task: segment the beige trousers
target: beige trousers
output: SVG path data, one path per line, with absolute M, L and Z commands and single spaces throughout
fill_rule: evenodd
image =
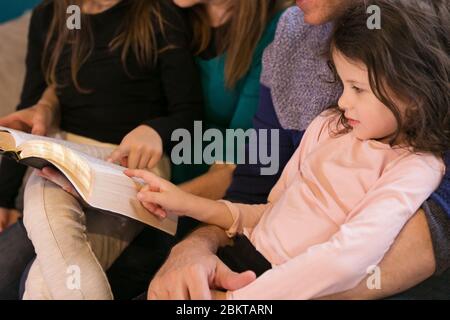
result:
M 32 174 L 25 188 L 24 203 L 24 223 L 29 237 L 33 243 L 37 256 L 31 267 L 25 286 L 24 300 L 45 300 L 49 299 L 68 300 L 111 300 L 113 296 L 105 272 L 143 228 L 142 224 L 127 218 L 109 214 L 90 208 L 84 208 L 77 199 L 53 183 L 36 175 Z M 170 178 L 170 164 L 168 158 L 164 157 L 156 168 L 154 172 L 166 178 Z M 109 146 L 85 138 L 65 133 L 64 137 L 69 141 L 96 145 Z

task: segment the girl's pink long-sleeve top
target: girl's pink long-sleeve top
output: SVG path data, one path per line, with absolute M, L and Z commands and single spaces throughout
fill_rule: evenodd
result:
M 230 236 L 240 233 L 244 233 L 271 264 L 273 268 L 244 288 L 226 294 L 229 299 L 309 299 L 344 291 L 353 288 L 368 275 L 369 270 L 380 262 L 406 223 L 439 185 L 445 171 L 443 161 L 432 155 L 414 153 L 406 149 L 393 148 L 388 145 L 374 140 L 360 141 L 351 133 L 336 137 L 329 131 L 336 127 L 334 117 L 324 113 L 312 122 L 299 147 L 285 168 L 280 179 L 270 193 L 267 204 L 259 205 L 235 204 L 225 201 L 234 218 L 234 224 L 228 231 Z

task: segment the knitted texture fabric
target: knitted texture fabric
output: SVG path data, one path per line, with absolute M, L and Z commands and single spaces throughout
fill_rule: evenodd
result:
M 342 91 L 342 86 L 335 78 L 329 66 L 327 54 L 328 48 L 328 39 L 332 29 L 332 24 L 317 26 L 308 25 L 304 20 L 302 11 L 297 7 L 292 7 L 287 10 L 280 19 L 274 41 L 266 50 L 263 57 L 263 71 L 261 79 L 262 84 L 270 88 L 274 106 L 281 125 L 284 129 L 305 130 L 311 122 L 315 118 L 327 107 L 336 103 Z M 324 96 L 324 92 L 329 93 Z

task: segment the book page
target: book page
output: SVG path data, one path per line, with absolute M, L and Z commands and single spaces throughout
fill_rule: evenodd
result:
M 0 126 L 0 131 L 2 131 L 9 132 L 16 142 L 16 146 L 18 146 L 27 141 L 31 139 L 33 136 L 20 131 L 15 130 Z
M 137 199 L 137 194 L 144 182 L 139 179 L 133 179 L 126 176 L 123 172 L 126 168 L 102 162 L 97 160 L 96 163 L 92 163 L 93 173 L 93 181 L 91 193 L 87 201 L 92 206 L 109 212 L 118 213 L 156 228 L 164 231 L 172 235 L 175 235 L 177 228 L 178 217 L 173 214 L 162 220 L 157 218 L 151 213 L 147 211 Z
M 8 132 L 12 135 L 16 142 L 16 146 L 18 147 L 26 142 L 35 141 L 43 141 L 55 143 L 69 148 L 75 151 L 83 153 L 91 157 L 99 159 L 105 159 L 114 151 L 112 147 L 93 146 L 93 145 L 73 143 L 62 139 L 64 135 L 63 133 L 58 133 L 53 137 L 40 136 L 29 134 L 19 131 L 0 126 L 0 131 L 4 131 Z

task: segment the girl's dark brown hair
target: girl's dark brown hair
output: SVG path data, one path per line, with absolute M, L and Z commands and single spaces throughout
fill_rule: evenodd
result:
M 81 29 L 69 30 L 66 25 L 67 14 L 66 10 L 71 5 L 77 5 L 81 8 L 83 0 L 46 0 L 42 5 L 51 5 L 53 9 L 53 15 L 48 33 L 46 37 L 42 63 L 48 85 L 57 85 L 56 69 L 64 48 L 69 44 L 71 48 L 71 56 L 70 60 L 71 70 L 71 77 L 75 87 L 80 92 L 85 93 L 89 90 L 82 89 L 77 79 L 77 75 L 81 67 L 88 59 L 92 51 L 94 41 L 89 16 L 85 14 L 81 14 Z M 110 43 L 111 51 L 121 48 L 121 57 L 123 65 L 126 69 L 126 60 L 128 53 L 132 51 L 141 65 L 155 63 L 158 52 L 156 37 L 158 31 L 164 33 L 164 20 L 160 12 L 160 1 L 166 0 L 132 0 L 126 8 L 128 11 L 124 20 L 118 28 L 117 35 Z
M 416 152 L 428 152 L 440 156 L 450 149 L 450 120 L 449 116 L 450 98 L 450 17 L 448 0 L 358 0 L 336 21 L 330 44 L 330 52 L 337 51 L 350 60 L 363 63 L 367 66 L 371 88 L 378 99 L 392 111 L 398 121 L 398 129 L 392 138 L 391 145 L 401 135 L 405 143 Z M 367 26 L 367 20 L 370 15 L 366 11 L 369 5 L 377 5 L 381 11 L 381 29 L 370 30 Z M 343 128 L 336 133 L 347 133 L 350 128 L 341 110 L 336 106 L 332 108 L 339 114 L 338 128 Z M 402 115 L 395 101 L 407 104 L 406 112 Z
M 294 4 L 295 0 L 231 0 L 229 11 L 230 20 L 227 24 L 227 27 L 222 35 L 218 50 L 221 53 L 227 52 L 225 67 L 225 80 L 227 87 L 232 88 L 249 70 L 253 59 L 253 55 L 258 43 L 261 38 L 268 23 L 274 14 Z M 204 5 L 200 4 L 188 10 L 193 30 L 193 43 L 194 51 L 198 54 L 204 51 L 209 45 L 211 40 L 212 34 L 210 23 Z

